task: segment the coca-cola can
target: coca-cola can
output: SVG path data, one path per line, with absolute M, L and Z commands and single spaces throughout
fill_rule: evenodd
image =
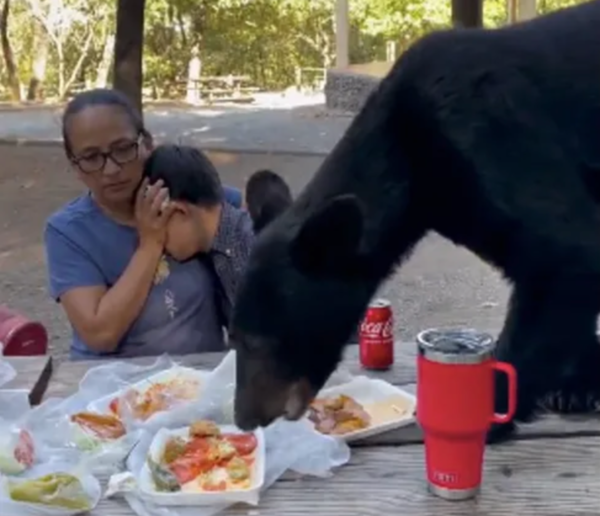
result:
M 380 370 L 384 370 L 390 368 L 394 362 L 393 314 L 390 301 L 383 299 L 376 299 L 370 303 L 360 327 L 359 339 L 360 357 L 361 364 L 365 369 Z

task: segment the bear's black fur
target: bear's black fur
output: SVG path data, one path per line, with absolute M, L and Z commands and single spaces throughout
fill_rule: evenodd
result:
M 245 204 L 253 222 L 254 233 L 258 234 L 269 224 L 284 212 L 293 202 L 291 191 L 286 181 L 279 174 L 267 169 L 261 169 L 253 173 L 248 179 L 245 190 Z
M 372 96 L 295 203 L 258 238 L 239 292 L 231 332 L 239 356 L 235 419 L 243 429 L 267 423 L 277 416 L 298 417 L 340 360 L 343 345 L 376 290 L 427 232 L 432 230 L 470 250 L 501 271 L 513 287 L 508 316 L 497 347 L 497 358 L 514 364 L 519 376 L 517 421 L 529 420 L 541 398 L 556 393 L 573 410 L 588 410 L 600 397 L 600 350 L 595 333 L 600 304 L 600 70 L 600 1 L 594 1 L 524 23 L 496 30 L 459 30 L 434 33 L 422 39 L 403 55 Z M 497 377 L 496 409 L 503 412 L 506 404 L 503 378 Z M 495 429 L 497 438 L 511 431 L 513 425 Z

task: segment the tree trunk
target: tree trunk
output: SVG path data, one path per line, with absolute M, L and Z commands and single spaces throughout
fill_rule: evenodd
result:
M 32 72 L 28 87 L 27 100 L 32 101 L 41 99 L 43 95 L 42 87 L 45 79 L 45 75 L 48 58 L 49 46 L 50 41 L 46 31 L 38 20 L 34 18 L 33 21 L 33 53 Z
M 3 55 L 7 73 L 7 79 L 8 85 L 11 91 L 12 99 L 17 101 L 21 101 L 21 93 L 20 82 L 18 77 L 17 66 L 14 57 L 8 34 L 8 23 L 10 11 L 10 0 L 4 0 L 1 13 L 0 14 L 0 37 Z
M 105 88 L 108 83 L 108 79 L 113 58 L 115 43 L 115 36 L 113 33 L 109 32 L 106 37 L 102 57 L 99 65 L 95 83 L 96 88 Z
M 126 94 L 138 109 L 142 110 L 142 65 L 143 53 L 145 0 L 117 0 L 117 22 L 114 52 L 114 65 L 113 84 L 114 88 Z
M 452 0 L 452 23 L 454 27 L 461 28 L 475 28 L 483 26 L 483 7 L 482 9 L 483 0 Z
M 65 93 L 65 58 L 63 50 L 62 42 L 57 42 L 56 46 L 57 60 L 58 89 L 58 96 L 62 99 Z
M 92 29 L 90 29 L 85 41 L 79 57 L 73 69 L 72 69 L 70 77 L 68 79 L 64 78 L 60 82 L 62 86 L 62 90 L 60 92 L 60 97 L 62 101 L 67 95 L 73 84 L 79 75 L 86 58 L 88 55 L 92 41 L 94 33 Z M 64 74 L 64 67 L 62 72 Z

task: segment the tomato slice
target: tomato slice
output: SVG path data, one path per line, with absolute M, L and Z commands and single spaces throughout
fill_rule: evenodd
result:
M 180 484 L 185 484 L 195 479 L 203 472 L 202 463 L 193 457 L 188 457 L 184 456 L 177 459 L 170 464 L 169 468 Z
M 187 457 L 193 457 L 197 460 L 203 462 L 210 462 L 214 456 L 210 442 L 204 438 L 196 438 L 188 442 L 184 450 L 183 455 Z
M 21 464 L 27 467 L 31 467 L 33 464 L 35 451 L 34 447 L 34 443 L 30 433 L 25 430 L 21 430 L 19 437 L 18 442 L 15 448 L 14 453 L 15 460 Z
M 110 402 L 109 406 L 109 410 L 115 415 L 119 415 L 119 398 L 115 398 Z
M 239 455 L 244 456 L 251 454 L 256 448 L 258 444 L 257 440 L 254 434 L 224 434 L 222 437 L 235 447 L 236 450 Z
M 180 483 L 186 483 L 196 478 L 201 474 L 209 471 L 215 467 L 216 463 L 214 455 L 212 451 L 210 442 L 207 439 L 202 438 L 194 439 L 187 443 L 184 453 L 172 462 L 169 467 Z

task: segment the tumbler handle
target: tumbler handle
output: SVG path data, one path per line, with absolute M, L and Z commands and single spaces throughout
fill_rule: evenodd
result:
M 492 423 L 504 424 L 510 422 L 515 415 L 517 402 L 517 376 L 515 368 L 511 365 L 505 362 L 501 362 L 495 361 L 492 367 L 496 370 L 505 374 L 508 379 L 508 408 L 506 414 L 494 414 L 492 418 Z

